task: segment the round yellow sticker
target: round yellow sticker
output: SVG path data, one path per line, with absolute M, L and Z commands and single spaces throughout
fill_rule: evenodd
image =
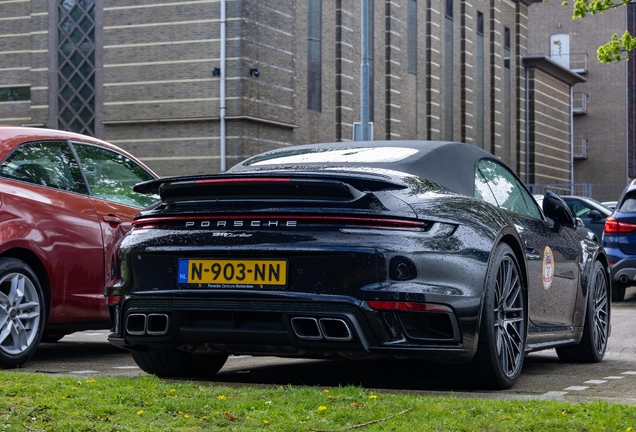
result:
M 543 263 L 542 269 L 543 271 L 543 286 L 545 290 L 550 289 L 553 279 L 554 271 L 554 259 L 552 251 L 550 247 L 546 246 L 544 250 Z

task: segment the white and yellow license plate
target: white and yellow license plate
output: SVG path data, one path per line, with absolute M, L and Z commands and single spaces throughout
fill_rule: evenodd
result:
M 274 259 L 179 259 L 178 285 L 199 285 L 203 287 L 224 288 L 245 288 L 273 286 L 280 287 L 287 285 L 287 268 L 288 264 L 286 260 Z

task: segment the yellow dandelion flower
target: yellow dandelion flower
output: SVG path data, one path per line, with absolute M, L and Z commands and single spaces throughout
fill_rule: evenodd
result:
M 373 395 L 373 394 L 368 397 L 370 399 L 377 399 L 377 395 Z
M 269 421 L 267 420 L 263 420 L 263 423 L 266 425 L 270 424 L 269 423 Z
M 189 417 L 190 416 L 186 414 L 185 413 L 184 418 L 188 419 Z
M 318 411 L 322 412 L 323 411 L 327 410 L 327 407 L 325 406 L 319 406 L 318 409 Z
M 178 413 L 179 415 L 183 414 L 183 411 L 179 410 Z
M 138 412 L 137 410 L 137 415 L 139 415 L 139 416 L 143 414 L 144 411 L 143 410 L 139 410 Z
M 84 382 L 89 383 L 94 383 L 97 381 L 94 379 L 89 379 L 91 380 L 87 380 Z
M 225 400 L 227 399 L 225 395 L 220 395 L 216 398 L 219 400 Z
M 326 393 L 327 393 L 330 391 L 327 389 L 322 390 Z

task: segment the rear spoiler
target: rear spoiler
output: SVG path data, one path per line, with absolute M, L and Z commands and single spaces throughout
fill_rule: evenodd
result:
M 357 174 L 279 173 L 227 174 L 175 177 L 152 180 L 135 185 L 133 191 L 144 194 L 159 194 L 164 202 L 170 201 L 203 200 L 234 200 L 267 199 L 276 200 L 301 199 L 335 201 L 351 201 L 359 198 L 367 192 L 404 189 L 408 186 L 381 176 L 375 177 Z

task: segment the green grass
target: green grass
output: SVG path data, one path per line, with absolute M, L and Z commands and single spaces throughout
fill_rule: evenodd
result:
M 252 387 L 229 387 L 213 383 L 181 382 L 166 382 L 151 376 L 136 378 L 71 378 L 15 372 L 0 372 L 0 431 L 196 431 L 200 430 L 255 431 L 333 431 L 338 430 L 375 431 L 631 431 L 636 425 L 636 406 L 615 404 L 603 402 L 581 403 L 529 400 L 487 400 L 375 392 L 356 387 L 329 388 L 301 387 L 256 388 Z

